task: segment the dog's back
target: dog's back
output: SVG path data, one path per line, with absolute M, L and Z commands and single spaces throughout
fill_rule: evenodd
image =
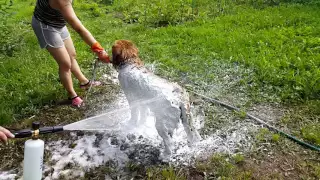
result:
M 119 80 L 121 87 L 126 95 L 129 101 L 134 102 L 132 101 L 137 101 L 152 100 L 158 101 L 161 100 L 166 100 L 172 105 L 178 108 L 182 102 L 181 101 L 187 102 L 189 98 L 187 93 L 178 85 L 170 82 L 150 72 L 143 67 L 136 67 L 133 65 L 129 65 L 119 70 Z

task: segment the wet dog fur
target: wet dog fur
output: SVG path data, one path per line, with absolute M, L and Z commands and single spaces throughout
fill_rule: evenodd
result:
M 117 40 L 112 47 L 112 63 L 119 73 L 118 77 L 121 88 L 124 92 L 130 106 L 131 112 L 131 117 L 130 122 L 133 124 L 146 121 L 148 110 L 154 114 L 156 123 L 156 128 L 164 143 L 165 147 L 165 154 L 170 155 L 173 149 L 172 136 L 174 129 L 176 129 L 181 119 L 181 121 L 188 138 L 188 142 L 192 143 L 199 140 L 200 138 L 199 134 L 191 124 L 192 122 L 190 111 L 190 106 L 189 95 L 182 87 L 175 83 L 172 83 L 152 73 L 145 68 L 143 62 L 139 57 L 138 53 L 139 53 L 138 49 L 131 41 L 125 40 Z M 147 103 L 136 103 L 138 102 L 142 102 L 142 100 L 147 100 Z M 157 99 L 152 101 L 155 97 Z

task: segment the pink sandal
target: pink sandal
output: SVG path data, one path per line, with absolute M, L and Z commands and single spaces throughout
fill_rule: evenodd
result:
M 80 85 L 80 88 L 86 90 L 88 90 L 90 87 L 91 85 L 93 87 L 102 85 L 103 84 L 99 81 L 93 81 L 89 80 L 88 83 L 84 84 L 85 85 Z
M 76 97 L 71 98 L 72 104 L 72 106 L 76 107 L 80 107 L 83 103 L 83 100 L 78 96 L 74 96 Z

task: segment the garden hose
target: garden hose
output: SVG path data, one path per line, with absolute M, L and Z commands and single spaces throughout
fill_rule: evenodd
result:
M 281 135 L 297 143 L 298 144 L 310 149 L 320 152 L 320 147 L 316 145 L 314 145 L 304 142 L 296 137 L 292 135 L 286 133 L 269 124 L 258 118 L 254 116 L 247 113 L 246 112 L 246 116 L 250 118 L 267 127 L 268 129 L 280 134 Z M 198 93 L 191 90 L 188 91 L 210 102 L 215 104 L 220 105 L 230 110 L 236 110 L 234 111 L 240 112 L 240 109 L 225 103 L 209 97 L 203 95 Z
M 92 76 L 90 81 L 93 82 L 95 81 L 96 71 L 96 70 L 98 66 L 99 60 L 97 56 L 94 60 L 92 71 Z M 85 100 L 86 102 L 89 92 L 90 92 L 92 87 L 92 83 L 91 83 L 85 95 Z

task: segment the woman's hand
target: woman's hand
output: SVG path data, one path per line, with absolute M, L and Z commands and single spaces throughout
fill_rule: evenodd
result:
M 91 48 L 91 49 L 98 57 L 100 61 L 101 59 L 101 61 L 106 63 L 110 63 L 110 58 L 109 56 L 102 46 L 97 42 L 93 44 Z
M 6 142 L 8 138 L 14 138 L 14 136 L 11 132 L 4 128 L 0 126 L 0 140 L 4 142 Z
M 104 51 L 102 51 L 98 53 L 95 54 L 98 56 L 99 60 L 101 60 L 101 61 L 106 63 L 110 63 L 110 58 L 106 51 L 102 50 Z

